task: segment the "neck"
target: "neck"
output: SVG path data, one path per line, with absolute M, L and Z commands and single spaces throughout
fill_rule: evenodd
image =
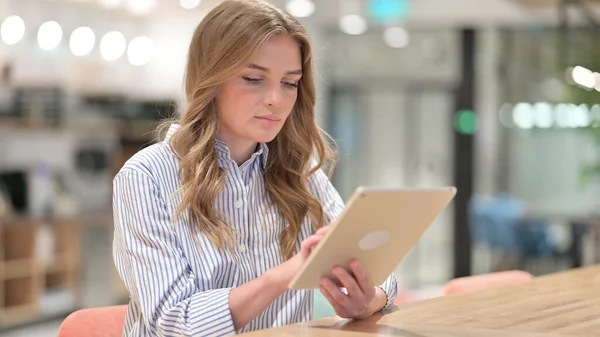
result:
M 248 161 L 251 157 L 256 151 L 258 143 L 253 143 L 251 144 L 247 144 L 244 146 L 233 147 L 228 144 L 228 145 L 232 158 L 237 164 L 239 166 Z
M 226 144 L 228 148 L 232 158 L 236 163 L 239 167 L 241 165 L 251 158 L 251 157 L 256 151 L 258 144 L 254 142 L 240 141 L 235 141 L 224 139 L 218 137 L 217 139 Z

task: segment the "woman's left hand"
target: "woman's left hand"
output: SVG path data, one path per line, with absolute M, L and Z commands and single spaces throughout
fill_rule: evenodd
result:
M 358 319 L 367 317 L 380 310 L 385 304 L 385 293 L 383 299 L 379 301 L 378 291 L 383 293 L 382 290 L 374 286 L 371 280 L 369 279 L 363 266 L 360 262 L 355 260 L 350 263 L 350 267 L 352 274 L 342 267 L 335 267 L 332 272 L 334 276 L 338 279 L 340 284 L 338 285 L 332 280 L 325 277 L 320 280 L 320 289 L 324 296 L 333 307 L 337 315 L 343 318 L 349 318 Z M 340 286 L 346 288 L 347 295 L 340 289 Z

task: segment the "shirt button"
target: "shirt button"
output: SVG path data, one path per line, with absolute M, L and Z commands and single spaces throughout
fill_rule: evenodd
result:
M 239 200 L 234 203 L 235 208 L 239 209 L 239 207 L 240 209 L 242 205 L 242 201 Z
M 245 246 L 241 245 L 240 246 L 239 244 L 238 249 L 240 253 L 244 253 L 246 250 Z

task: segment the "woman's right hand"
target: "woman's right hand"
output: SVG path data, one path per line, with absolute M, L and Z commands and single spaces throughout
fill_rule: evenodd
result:
M 329 225 L 321 228 L 314 233 L 314 234 L 302 241 L 300 252 L 287 261 L 271 270 L 278 281 L 277 282 L 282 290 L 283 291 L 287 290 L 289 284 L 296 275 L 312 251 L 322 239 L 331 227 Z

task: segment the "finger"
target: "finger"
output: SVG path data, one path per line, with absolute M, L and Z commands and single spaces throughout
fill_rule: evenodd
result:
M 316 235 L 312 235 L 306 239 L 302 242 L 301 247 L 307 254 L 307 255 L 311 253 L 314 248 L 319 244 L 322 238 L 322 236 Z
M 346 288 L 349 297 L 351 298 L 355 305 L 362 305 L 365 301 L 365 295 L 353 276 L 347 271 L 343 268 L 339 267 L 335 267 L 333 270 L 333 274 L 337 277 L 344 288 Z
M 333 281 L 326 277 L 321 279 L 321 285 L 328 291 L 331 296 L 344 311 L 353 317 L 357 315 L 360 305 L 349 296 L 344 293 L 340 287 L 336 286 Z
M 312 236 L 302 241 L 301 246 L 301 250 L 306 258 L 311 252 L 314 246 L 318 243 L 320 239 L 317 237 Z
M 306 249 L 306 250 L 313 246 L 319 239 L 320 238 L 313 236 L 311 236 L 306 239 L 302 241 L 301 246 L 302 249 Z
M 315 232 L 315 235 L 320 235 L 324 236 L 330 229 L 330 226 L 324 226 L 320 228 Z
M 375 289 L 373 284 L 371 280 L 368 276 L 363 264 L 359 260 L 355 260 L 350 262 L 350 268 L 352 271 L 354 278 L 358 284 L 358 285 L 362 290 L 366 297 L 370 299 L 375 295 Z
M 350 301 L 347 295 L 330 279 L 326 277 L 322 277 L 320 282 L 320 286 L 327 290 L 332 297 L 339 305 L 343 307 L 347 307 L 347 305 Z
M 351 311 L 352 307 L 351 305 L 348 305 L 349 301 L 347 295 L 342 292 L 340 288 L 334 285 L 332 281 L 327 278 L 322 278 L 320 287 L 321 291 L 328 300 L 339 316 L 346 318 L 350 318 L 354 316 Z
M 320 286 L 320 290 L 323 295 L 331 305 L 338 316 L 345 318 L 351 318 L 351 315 L 346 311 L 344 307 L 342 307 L 326 288 L 322 286 Z

